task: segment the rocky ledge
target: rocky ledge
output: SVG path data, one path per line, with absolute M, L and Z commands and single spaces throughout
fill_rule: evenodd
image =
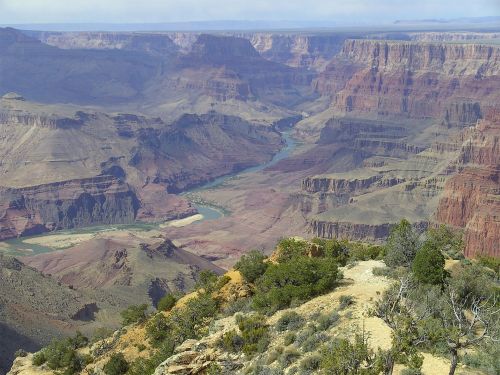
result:
M 65 229 L 99 224 L 132 223 L 136 217 L 139 207 L 139 202 L 135 194 L 129 185 L 113 176 L 100 176 L 92 178 L 79 179 L 21 188 L 0 188 L 0 240 L 25 235 L 32 235 L 59 229 Z

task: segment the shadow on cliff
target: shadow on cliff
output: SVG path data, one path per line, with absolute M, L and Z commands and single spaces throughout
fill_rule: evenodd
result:
M 15 358 L 14 354 L 16 350 L 21 349 L 32 352 L 38 350 L 41 346 L 31 339 L 17 332 L 3 323 L 0 322 L 0 375 L 5 375 L 10 369 Z

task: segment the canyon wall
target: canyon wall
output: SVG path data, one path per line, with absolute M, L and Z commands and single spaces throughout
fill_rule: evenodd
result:
M 1 188 L 0 193 L 0 239 L 4 239 L 24 235 L 36 234 L 47 231 L 80 227 L 99 224 L 132 223 L 135 219 L 139 206 L 139 202 L 135 194 L 128 185 L 112 176 L 100 176 L 95 178 L 67 181 L 18 189 L 10 188 Z
M 441 44 L 394 41 L 358 40 L 346 40 L 340 53 L 319 77 L 316 86 L 317 90 L 324 95 L 331 95 L 334 99 L 333 107 L 342 112 L 369 115 L 387 115 L 417 118 L 439 118 L 443 116 L 446 107 L 453 104 L 466 111 L 471 109 L 468 105 L 479 101 L 484 105 L 493 105 L 498 98 L 498 89 L 500 85 L 500 47 L 472 44 Z
M 484 119 L 480 121 L 476 127 L 465 131 L 462 139 L 463 143 L 458 162 L 459 172 L 448 180 L 436 213 L 436 219 L 440 222 L 464 229 L 465 249 L 465 255 L 471 257 L 482 255 L 500 256 L 500 111 L 496 109 L 489 109 L 486 113 Z

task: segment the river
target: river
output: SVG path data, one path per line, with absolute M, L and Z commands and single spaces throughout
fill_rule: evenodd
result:
M 0 253 L 6 253 L 18 256 L 39 254 L 63 249 L 65 248 L 60 246 L 56 247 L 43 244 L 28 243 L 29 239 L 53 236 L 79 236 L 104 232 L 110 232 L 118 230 L 147 230 L 158 229 L 161 223 L 145 223 L 137 222 L 130 224 L 124 224 L 102 225 L 75 229 L 63 230 L 30 237 L 23 237 L 0 242 Z M 273 165 L 282 160 L 290 155 L 297 145 L 295 141 L 291 136 L 291 130 L 280 133 L 285 141 L 285 145 L 270 161 L 257 166 L 251 167 L 235 173 L 219 177 L 203 185 L 183 193 L 187 197 L 191 194 L 218 187 L 230 179 L 240 175 L 260 171 Z M 224 210 L 208 204 L 193 204 L 204 218 L 194 223 L 203 221 L 219 219 L 225 215 Z
M 285 141 L 285 146 L 279 152 L 275 154 L 271 160 L 265 163 L 252 167 L 243 170 L 235 173 L 222 176 L 215 179 L 201 186 L 192 189 L 182 194 L 183 195 L 187 195 L 200 192 L 218 187 L 234 177 L 249 173 L 252 173 L 260 171 L 274 165 L 280 161 L 288 157 L 292 151 L 296 148 L 297 144 L 295 140 L 291 136 L 291 130 L 280 133 Z M 194 203 L 194 205 L 199 212 L 203 215 L 203 219 L 197 222 L 205 220 L 213 220 L 224 216 L 224 212 L 217 207 L 206 204 L 200 204 Z

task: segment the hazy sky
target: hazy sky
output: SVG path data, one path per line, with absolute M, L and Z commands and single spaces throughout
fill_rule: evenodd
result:
M 219 20 L 300 20 L 347 21 L 369 23 L 389 22 L 398 19 L 447 18 L 500 15 L 500 0 L 0 0 L 0 24 L 36 23 L 131 23 L 135 22 L 144 23 Z

